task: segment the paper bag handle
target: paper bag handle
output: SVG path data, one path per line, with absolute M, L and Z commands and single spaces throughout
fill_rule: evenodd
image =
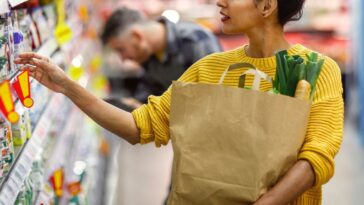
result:
M 223 73 L 220 79 L 218 84 L 221 86 L 228 72 L 239 68 L 250 68 L 241 75 L 243 76 L 247 74 L 251 74 L 255 76 L 254 79 L 253 83 L 252 90 L 259 90 L 260 84 L 260 79 L 263 79 L 269 82 L 270 83 L 272 83 L 272 78 L 270 77 L 265 73 L 255 68 L 252 64 L 246 63 L 237 63 L 229 66 Z

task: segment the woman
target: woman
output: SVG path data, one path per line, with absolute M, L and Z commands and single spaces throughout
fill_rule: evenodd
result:
M 296 163 L 278 183 L 256 201 L 254 205 L 287 204 L 303 204 L 312 205 L 321 204 L 321 186 L 331 178 L 334 172 L 334 157 L 338 151 L 342 140 L 343 124 L 343 107 L 342 90 L 340 70 L 337 65 L 331 58 L 325 57 L 325 63 L 317 83 L 317 90 L 313 100 L 307 134 Z M 283 27 L 288 21 L 300 19 L 304 0 L 218 0 L 217 5 L 220 9 L 221 19 L 223 26 L 223 31 L 228 34 L 236 34 L 245 33 L 249 39 L 249 44 L 230 51 L 210 55 L 197 62 L 186 71 L 179 81 L 217 84 L 222 73 L 229 65 L 239 62 L 246 62 L 258 67 L 273 78 L 276 64 L 274 55 L 278 50 L 287 49 L 289 54 L 304 56 L 312 51 L 299 44 L 291 45 L 284 37 Z M 76 83 L 70 80 L 59 67 L 53 64 L 46 58 L 33 53 L 26 53 L 19 56 L 15 63 L 22 64 L 30 64 L 34 66 L 31 70 L 31 75 L 41 83 L 54 91 L 62 93 L 68 97 L 88 115 L 102 126 L 127 140 L 132 144 L 140 143 L 144 144 L 154 141 L 158 147 L 167 144 L 169 139 L 170 88 L 160 97 L 150 96 L 147 104 L 130 113 L 118 109 L 97 98 Z M 230 86 L 237 86 L 240 72 L 242 71 L 228 73 L 223 84 Z M 262 83 L 261 89 L 265 91 L 270 89 L 271 85 L 267 83 Z M 251 84 L 252 80 L 247 79 L 247 84 Z

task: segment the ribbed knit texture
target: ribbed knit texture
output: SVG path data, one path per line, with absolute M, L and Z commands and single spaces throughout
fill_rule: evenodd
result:
M 325 183 L 333 176 L 334 170 L 334 157 L 339 150 L 343 134 L 343 120 L 344 108 L 342 96 L 341 72 L 337 64 L 331 58 L 324 56 L 320 56 L 326 60 L 316 85 L 316 93 L 313 100 L 307 132 L 304 144 L 299 154 L 299 159 L 307 159 L 311 164 L 315 173 L 315 186 L 304 194 L 291 204 L 298 205 L 316 205 L 321 204 L 321 186 Z M 223 72 L 229 65 L 240 62 L 250 63 L 270 76 L 274 78 L 276 70 L 276 60 L 274 56 L 266 58 L 252 58 L 247 56 L 242 46 L 234 50 L 210 55 L 202 59 L 190 67 L 181 77 L 178 81 L 217 84 Z M 171 91 L 170 87 L 162 96 L 158 97 L 154 96 L 150 96 L 148 100 L 148 104 L 144 105 L 132 113 L 139 130 L 142 144 L 154 141 L 157 147 L 168 144 L 169 138 L 169 124 L 170 102 Z M 223 84 L 229 86 L 237 86 L 239 77 L 246 69 L 242 68 L 228 73 Z M 313 52 L 301 45 L 297 44 L 288 50 L 289 55 L 299 55 L 306 59 L 305 54 Z M 267 91 L 271 88 L 271 84 L 262 81 L 260 91 Z M 251 86 L 254 77 L 248 75 L 246 81 L 246 85 Z

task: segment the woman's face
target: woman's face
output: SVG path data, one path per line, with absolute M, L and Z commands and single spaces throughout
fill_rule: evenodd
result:
M 227 34 L 234 34 L 245 33 L 254 28 L 262 24 L 264 19 L 262 15 L 257 6 L 256 2 L 259 2 L 259 0 L 217 0 L 217 6 L 220 7 L 221 21 L 223 25 L 222 27 L 222 31 Z

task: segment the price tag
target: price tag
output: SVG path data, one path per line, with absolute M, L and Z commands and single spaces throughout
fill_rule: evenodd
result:
M 73 34 L 71 29 L 65 22 L 66 13 L 65 8 L 65 1 L 63 0 L 55 0 L 58 17 L 56 27 L 54 31 L 54 35 L 59 45 L 62 45 L 68 42 L 72 39 Z
M 10 12 L 10 10 L 8 2 L 5 0 L 1 0 L 0 3 L 0 14 L 5 14 L 9 12 Z
M 13 7 L 14 7 L 18 5 L 27 1 L 29 0 L 8 0 L 12 8 Z
M 8 185 L 11 190 L 17 190 L 19 188 L 20 184 L 21 183 L 17 183 L 13 177 L 10 177 L 8 181 Z M 14 192 L 15 194 L 15 191 Z

